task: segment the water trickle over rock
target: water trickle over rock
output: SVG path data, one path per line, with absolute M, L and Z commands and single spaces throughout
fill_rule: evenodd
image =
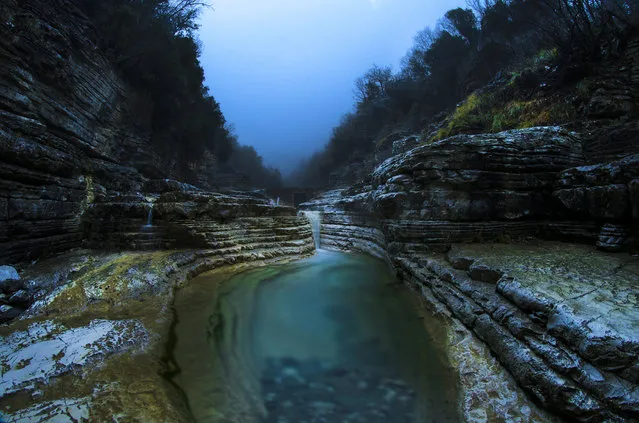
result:
M 321 247 L 321 213 L 317 211 L 310 211 L 306 210 L 308 211 L 303 211 L 304 216 L 310 221 L 312 230 L 313 238 L 316 250 L 319 250 Z

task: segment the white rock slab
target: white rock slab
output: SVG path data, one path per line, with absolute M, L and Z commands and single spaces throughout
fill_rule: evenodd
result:
M 103 360 L 105 356 L 138 347 L 148 342 L 148 332 L 138 320 L 105 320 L 100 319 L 91 321 L 86 327 L 68 328 L 50 321 L 32 323 L 26 331 L 15 332 L 0 339 L 0 397 L 23 390 L 33 390 L 38 383 L 46 382 L 51 378 L 95 362 Z
M 8 423 L 76 423 L 89 422 L 89 397 L 75 399 L 62 399 L 39 404 L 12 414 L 6 414 L 0 413 L 0 421 Z

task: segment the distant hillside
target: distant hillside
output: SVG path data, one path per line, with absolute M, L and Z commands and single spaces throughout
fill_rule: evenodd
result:
M 393 143 L 415 133 L 419 137 L 410 142 L 432 142 L 460 133 L 480 133 L 535 126 L 560 124 L 584 133 L 588 149 L 594 157 L 613 157 L 638 150 L 639 130 L 635 122 L 639 108 L 638 30 L 639 26 L 639 7 L 634 1 L 624 0 L 603 3 L 595 0 L 566 1 L 562 0 L 513 0 L 507 1 L 471 1 L 472 9 L 454 9 L 447 12 L 434 29 L 426 28 L 418 34 L 398 73 L 393 74 L 390 68 L 374 66 L 355 82 L 355 110 L 345 116 L 322 151 L 307 159 L 292 176 L 295 180 L 322 187 L 350 184 L 367 175 L 374 165 L 390 155 Z

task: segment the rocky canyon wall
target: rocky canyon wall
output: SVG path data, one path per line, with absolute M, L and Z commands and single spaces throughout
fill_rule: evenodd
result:
M 313 251 L 312 231 L 305 217 L 298 216 L 295 208 L 288 206 L 275 206 L 259 194 L 245 193 L 223 194 L 204 191 L 185 184 L 171 182 L 148 184 L 146 195 L 99 195 L 87 210 L 82 219 L 86 246 L 95 249 L 129 250 L 160 249 L 196 249 L 215 250 L 215 254 L 221 256 L 245 252 L 288 251 L 289 255 L 304 255 Z
M 214 157 L 207 156 L 191 166 L 189 175 L 182 175 L 175 162 L 161 156 L 150 140 L 150 113 L 152 105 L 143 93 L 134 92 L 119 78 L 115 69 L 91 40 L 94 31 L 87 19 L 73 1 L 61 0 L 46 1 L 10 0 L 0 3 L 0 61 L 2 68 L 0 75 L 0 262 L 13 262 L 60 251 L 79 245 L 83 237 L 81 217 L 99 191 L 134 192 L 144 191 L 146 179 L 192 176 L 193 182 L 206 186 L 213 174 Z
M 520 239 L 528 237 L 569 240 L 591 243 L 599 242 L 600 247 L 610 250 L 632 249 L 639 215 L 636 209 L 639 202 L 636 191 L 639 169 L 636 155 L 630 155 L 618 161 L 586 166 L 581 137 L 558 127 L 542 127 L 502 132 L 497 134 L 461 135 L 431 144 L 425 144 L 390 158 L 377 167 L 368 181 L 345 190 L 337 190 L 303 205 L 307 209 L 323 211 L 323 237 L 328 245 L 340 246 L 340 242 L 357 243 L 357 236 L 349 237 L 345 227 L 355 227 L 358 232 L 375 233 L 361 237 L 373 251 L 381 247 L 391 254 L 445 250 L 453 243 Z
M 170 257 L 185 280 L 201 272 L 228 264 L 300 257 L 313 252 L 312 234 L 307 220 L 291 207 L 273 205 L 262 194 L 234 192 L 223 194 L 205 191 L 215 185 L 216 158 L 206 150 L 199 161 L 179 164 L 174 155 L 165 154 L 151 141 L 151 118 L 153 105 L 146 94 L 133 90 L 119 76 L 115 68 L 93 41 L 99 36 L 75 0 L 8 0 L 0 4 L 0 183 L 0 264 L 17 264 L 21 270 L 52 255 L 81 247 L 93 250 L 97 254 L 137 250 L 179 250 L 185 253 Z M 0 323 L 11 320 L 53 291 L 64 288 L 65 279 L 54 283 L 31 283 L 24 281 L 1 288 Z
M 541 127 L 484 135 L 461 135 L 399 153 L 378 166 L 367 183 L 336 191 L 303 205 L 305 209 L 322 211 L 322 247 L 362 251 L 390 260 L 402 280 L 424 295 L 431 308 L 445 307 L 454 317 L 487 346 L 529 396 L 545 408 L 572 421 L 597 422 L 639 418 L 639 391 L 636 370 L 639 365 L 639 339 L 635 333 L 639 323 L 635 297 L 639 283 L 639 262 L 627 255 L 614 255 L 597 251 L 594 245 L 605 251 L 633 250 L 639 216 L 636 188 L 639 171 L 637 156 L 630 155 L 614 162 L 586 166 L 581 137 L 557 127 Z

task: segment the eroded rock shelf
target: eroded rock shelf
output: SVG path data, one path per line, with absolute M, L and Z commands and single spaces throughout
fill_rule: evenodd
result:
M 19 299 L 24 313 L 0 330 L 3 337 L 3 406 L 6 420 L 20 421 L 28 416 L 88 418 L 101 420 L 118 413 L 142 421 L 188 421 L 185 403 L 158 373 L 171 372 L 171 362 L 161 359 L 174 317 L 171 310 L 175 289 L 205 271 L 233 272 L 249 266 L 299 259 L 314 253 L 313 229 L 322 248 L 368 253 L 385 261 L 418 295 L 421 310 L 442 326 L 432 335 L 441 340 L 456 375 L 459 391 L 458 409 L 461 421 L 636 421 L 639 407 L 637 294 L 639 289 L 639 259 L 631 254 L 607 252 L 632 249 L 636 220 L 636 162 L 632 157 L 605 165 L 566 167 L 580 164 L 578 138 L 562 129 L 551 127 L 508 132 L 492 137 L 462 136 L 406 151 L 382 164 L 366 184 L 329 192 L 301 207 L 313 211 L 314 224 L 292 207 L 274 205 L 259 193 L 214 193 L 171 180 L 149 181 L 150 192 L 126 194 L 97 190 L 81 216 L 84 247 L 103 248 L 78 250 L 20 267 L 19 279 L 9 271 L 2 289 Z M 574 158 L 551 160 L 551 166 L 530 158 L 536 149 Z M 623 235 L 603 243 L 597 228 L 610 232 L 609 225 L 623 228 Z M 451 161 L 448 148 L 461 142 L 467 152 Z M 60 350 L 45 359 L 36 358 L 39 351 L 50 346 Z M 615 203 L 616 213 L 605 211 Z M 138 251 L 117 252 L 128 247 Z
M 636 121 L 623 122 L 600 142 L 592 139 L 610 126 L 581 135 L 561 127 L 536 127 L 491 134 L 459 135 L 427 144 L 414 134 L 394 142 L 392 156 L 351 187 L 328 191 L 299 208 L 312 213 L 313 222 L 292 206 L 275 204 L 262 192 L 225 191 L 216 186 L 216 159 L 209 154 L 185 164 L 158 150 L 149 137 L 148 98 L 132 90 L 87 35 L 95 31 L 73 1 L 4 0 L 0 5 L 0 61 L 0 241 L 0 421 L 42 423 L 92 421 L 190 422 L 192 413 L 179 390 L 164 376 L 176 370 L 166 350 L 177 322 L 173 309 L 176 290 L 207 271 L 227 277 L 252 267 L 294 261 L 313 255 L 317 247 L 366 254 L 382 259 L 415 294 L 411 297 L 425 321 L 435 322 L 424 329 L 446 354 L 459 396 L 454 410 L 463 422 L 631 422 L 639 420 L 639 155 L 625 153 L 636 133 Z M 637 59 L 632 55 L 627 70 L 634 88 L 618 102 L 618 91 L 602 88 L 589 104 L 589 117 L 600 117 L 632 103 L 637 84 Z M 329 373 L 319 381 L 325 385 L 335 382 Z M 276 360 L 273 379 L 285 365 Z
M 603 251 L 632 250 L 636 237 L 639 199 L 633 191 L 638 172 L 635 155 L 615 162 L 584 166 L 578 135 L 550 127 L 511 131 L 489 136 L 461 135 L 396 155 L 379 166 L 367 183 L 327 193 L 323 197 L 304 204 L 303 208 L 322 212 L 321 239 L 326 248 L 361 251 L 387 259 L 397 270 L 402 279 L 425 297 L 430 310 L 442 307 L 483 342 L 533 400 L 570 421 L 634 421 L 639 415 L 639 390 L 637 383 L 639 317 L 636 300 L 639 289 L 639 258 L 626 254 L 615 255 Z M 465 418 L 471 420 L 471 410 L 466 410 Z M 468 397 L 477 394 L 469 387 Z

